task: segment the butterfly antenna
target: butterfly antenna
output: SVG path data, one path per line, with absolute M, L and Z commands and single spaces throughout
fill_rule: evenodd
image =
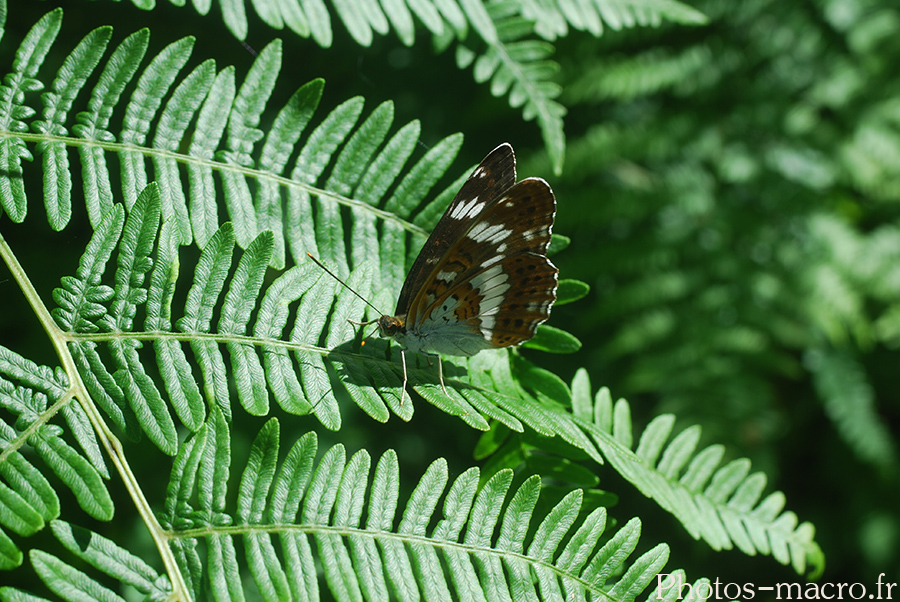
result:
M 308 252 L 307 253 L 308 257 L 338 282 L 379 314 L 384 314 L 380 310 L 349 286 L 340 278 L 330 270 L 317 259 Z

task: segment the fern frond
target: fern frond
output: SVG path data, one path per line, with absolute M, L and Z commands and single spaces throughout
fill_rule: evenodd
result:
M 279 462 L 280 428 L 277 419 L 270 419 L 257 434 L 243 470 L 234 508 L 229 507 L 227 485 L 232 460 L 229 429 L 221 413 L 214 409 L 205 424 L 182 444 L 174 462 L 160 523 L 179 560 L 176 569 L 197 599 L 209 596 L 243 599 L 242 567 L 246 567 L 263 599 L 318 599 L 323 583 L 336 599 L 384 599 L 392 594 L 401 598 L 540 599 L 601 597 L 613 600 L 632 600 L 652 584 L 670 600 L 673 584 L 683 584 L 683 570 L 659 574 L 669 555 L 663 544 L 627 562 L 639 543 L 640 523 L 634 518 L 613 535 L 606 533 L 606 511 L 599 507 L 580 520 L 581 491 L 573 491 L 542 517 L 534 515 L 542 487 L 539 477 L 530 477 L 510 495 L 512 471 L 496 473 L 479 491 L 479 470 L 473 467 L 460 474 L 448 488 L 447 462 L 440 458 L 427 469 L 400 511 L 400 480 L 396 453 L 389 449 L 379 460 L 372 476 L 369 454 L 362 449 L 347 461 L 341 444 L 330 449 L 316 462 L 317 440 L 314 432 L 301 436 Z M 59 595 L 114 599 L 118 597 L 90 573 L 116 578 L 143 595 L 160 599 L 173 593 L 169 579 L 112 540 L 67 522 L 52 520 L 52 533 L 78 563 L 38 550 L 30 551 L 30 559 L 44 585 Z M 2 599 L 30 599 L 23 591 L 6 587 L 0 589 Z M 316 558 L 323 569 L 324 584 L 315 568 Z M 707 584 L 701 579 L 692 589 Z
M 371 460 L 363 449 L 347 461 L 341 444 L 330 449 L 315 463 L 317 444 L 313 432 L 298 439 L 279 466 L 280 429 L 277 419 L 270 419 L 257 435 L 242 474 L 234 511 L 227 506 L 226 476 L 231 462 L 227 424 L 215 409 L 206 424 L 183 444 L 176 458 L 162 523 L 172 540 L 198 553 L 194 560 L 202 565 L 202 574 L 192 571 L 197 596 L 207 587 L 227 589 L 235 584 L 245 564 L 265 599 L 303 598 L 307 594 L 318 594 L 321 585 L 311 564 L 313 557 L 321 562 L 325 584 L 336 599 L 381 599 L 388 595 L 470 599 L 550 599 L 565 594 L 579 599 L 612 589 L 611 599 L 632 600 L 654 581 L 669 555 L 665 546 L 658 546 L 626 565 L 638 542 L 640 524 L 635 518 L 604 544 L 605 511 L 599 508 L 580 521 L 581 492 L 573 492 L 541 519 L 532 536 L 528 536 L 541 486 L 538 477 L 529 478 L 509 498 L 512 471 L 499 472 L 478 491 L 478 468 L 467 469 L 448 487 L 447 464 L 442 460 L 434 461 L 416 485 L 399 516 L 399 473 L 396 455 L 391 449 L 381 457 L 371 478 Z M 243 541 L 244 557 L 238 554 L 237 538 Z
M 799 573 L 818 574 L 823 568 L 823 556 L 814 538 L 814 527 L 808 523 L 799 524 L 794 512 L 784 511 L 785 497 L 781 492 L 774 492 L 762 498 L 767 481 L 762 473 L 751 473 L 749 460 L 739 459 L 720 466 L 725 451 L 723 446 L 714 445 L 698 452 L 700 427 L 690 427 L 673 437 L 674 416 L 662 415 L 653 420 L 635 441 L 628 402 L 620 399 L 613 405 L 608 389 L 602 388 L 593 397 L 586 370 L 580 368 L 573 379 L 569 403 L 575 423 L 589 435 L 611 467 L 639 490 L 677 518 L 694 538 L 704 540 L 716 550 L 737 548 L 747 555 L 766 554 L 783 564 L 790 564 Z M 558 488 L 561 498 L 573 487 L 584 487 L 592 505 L 612 504 L 609 494 L 595 489 L 598 482 L 595 467 L 582 465 L 585 458 L 582 451 L 564 438 L 546 439 L 540 431 L 513 436 L 509 431 L 495 424 L 491 431 L 483 435 L 476 449 L 476 458 L 487 459 L 483 470 L 487 476 L 505 468 L 525 465 L 529 474 L 544 475 L 566 485 Z
M 579 31 L 586 31 L 595 36 L 601 36 L 605 26 L 615 31 L 638 26 L 648 26 L 657 27 L 664 21 L 689 25 L 701 25 L 707 22 L 706 16 L 692 7 L 674 0 L 594 0 L 590 2 L 571 3 L 560 0 L 553 2 L 546 2 L 538 0 L 523 0 L 522 5 L 522 16 L 535 22 L 537 33 L 549 41 L 567 34 L 567 24 Z
M 62 413 L 63 419 L 83 451 L 76 450 L 63 437 L 63 429 L 50 421 L 72 399 L 66 376 L 45 366 L 39 366 L 5 348 L 0 347 L 0 406 L 15 418 L 15 428 L 5 421 L 0 421 L 0 473 L 6 484 L 0 484 L 0 525 L 21 535 L 31 535 L 43 528 L 44 523 L 58 517 L 60 509 L 59 498 L 45 476 L 20 450 L 27 448 L 33 451 L 55 477 L 71 490 L 82 509 L 94 518 L 108 521 L 113 515 L 113 503 L 104 481 L 109 475 L 97 448 L 96 435 L 85 423 L 84 410 L 75 405 Z M 16 545 L 0 530 L 0 566 L 11 568 L 20 565 L 22 556 Z
M 108 130 L 110 116 L 122 93 L 139 66 L 147 48 L 150 33 L 146 30 L 140 30 L 127 38 L 118 46 L 106 63 L 91 94 L 87 110 L 78 114 L 76 125 L 71 126 L 71 131 L 79 138 L 101 144 L 93 145 L 87 144 L 78 146 L 81 163 L 84 195 L 90 221 L 95 227 L 105 213 L 113 206 L 113 195 L 104 150 L 102 144 L 115 140 L 114 134 Z M 129 198 L 133 198 L 133 191 L 122 191 Z
M 276 233 L 272 266 L 285 266 L 287 250 L 295 254 L 294 263 L 304 262 L 308 251 L 335 265 L 344 276 L 350 266 L 385 255 L 398 259 L 410 253 L 405 240 L 409 232 L 419 241 L 427 232 L 409 221 L 454 159 L 462 140 L 457 135 L 437 144 L 421 160 L 408 166 L 420 129 L 414 121 L 387 138 L 393 127 L 393 106 L 386 102 L 362 120 L 364 100 L 356 97 L 336 108 L 310 132 L 301 146 L 300 136 L 313 117 L 324 86 L 319 79 L 300 88 L 281 109 L 268 132 L 258 128 L 281 66 L 281 47 L 277 40 L 261 51 L 242 85 L 238 86 L 230 67 L 217 74 L 208 60 L 179 80 L 181 70 L 190 55 L 193 42 L 189 37 L 170 44 L 140 69 L 149 39 L 145 30 L 128 37 L 102 62 L 110 31 L 103 27 L 86 36 L 66 60 L 54 80 L 53 93 L 43 95 L 43 118 L 30 121 L 33 111 L 22 103 L 27 93 L 41 87 L 33 76 L 41 61 L 18 61 L 26 71 L 12 74 L 2 92 L 12 101 L 0 115 L 7 120 L 2 139 L 9 175 L 22 174 L 21 160 L 30 158 L 28 141 L 35 142 L 41 154 L 48 219 L 56 230 L 65 227 L 71 215 L 73 167 L 65 149 L 77 148 L 85 203 L 92 226 L 96 229 L 113 205 L 115 180 L 121 182 L 121 194 L 128 210 L 148 181 L 156 180 L 161 198 L 161 218 L 177 226 L 175 242 L 186 245 L 194 239 L 203 247 L 220 225 L 216 199 L 216 173 L 220 177 L 227 211 L 238 243 L 244 249 L 264 229 Z M 26 59 L 36 42 L 45 54 L 58 28 L 62 13 L 54 12 L 37 24 L 18 52 Z M 5 178 L 4 209 L 19 222 L 24 217 L 22 178 Z M 138 80 L 127 102 L 119 143 L 109 120 L 113 110 L 134 78 Z M 354 253 L 349 264 L 342 236 L 344 213 L 350 212 Z M 87 94 L 86 109 L 73 122 L 67 108 Z M 120 178 L 111 177 L 107 154 L 118 154 L 121 166 Z M 383 235 L 384 242 L 376 249 L 378 219 L 394 222 Z M 83 87 L 95 65 L 101 70 L 92 91 Z M 12 87 L 28 73 L 26 84 Z
M 473 72 L 475 80 L 480 83 L 491 80 L 491 93 L 495 96 L 509 95 L 510 106 L 514 108 L 522 107 L 524 120 L 529 121 L 535 119 L 541 130 L 549 157 L 556 174 L 561 173 L 565 146 L 562 118 L 567 110 L 554 99 L 562 92 L 560 86 L 550 80 L 558 71 L 560 65 L 548 59 L 554 48 L 547 42 L 524 39 L 534 32 L 535 23 L 520 15 L 518 5 L 512 1 L 491 3 L 486 7 L 492 24 L 490 35 L 482 31 L 482 37 L 487 44 L 487 50 L 479 56 L 471 49 L 464 46 L 458 46 L 456 57 L 459 67 L 464 68 L 474 63 Z
M 45 105 L 42 119 L 33 124 L 33 131 L 55 137 L 65 136 L 67 131 L 64 125 L 74 99 L 101 59 L 112 33 L 111 27 L 101 27 L 88 34 L 66 59 L 50 89 L 43 97 Z M 44 200 L 49 222 L 53 229 L 60 230 L 65 227 L 71 216 L 70 196 L 72 184 L 65 141 L 57 140 L 37 143 L 37 151 L 41 155 L 43 169 L 45 173 Z
M 634 446 L 629 404 L 624 399 L 612 402 L 608 389 L 601 388 L 593 401 L 593 415 L 585 424 L 604 456 L 621 475 L 675 516 L 695 539 L 702 539 L 716 550 L 736 547 L 748 555 L 764 554 L 773 556 L 778 562 L 791 565 L 797 573 L 819 573 L 822 567 L 822 552 L 814 540 L 814 527 L 809 523 L 799 524 L 794 512 L 783 511 L 785 497 L 780 491 L 761 498 L 767 482 L 764 473 L 750 473 L 750 461 L 745 459 L 734 460 L 720 467 L 724 451 L 722 446 L 714 445 L 697 452 L 700 435 L 700 427 L 689 427 L 671 439 L 675 416 L 661 415 L 651 421 Z M 588 410 L 583 399 L 579 404 L 581 416 Z
M 260 0 L 251 5 L 262 20 L 272 29 L 282 29 L 286 26 L 301 37 L 310 37 L 321 46 L 327 48 L 332 45 L 334 37 L 334 20 L 341 22 L 357 44 L 366 47 L 371 45 L 375 35 L 383 36 L 393 29 L 398 38 L 408 47 L 414 43 L 415 25 L 414 17 L 420 22 L 435 36 L 441 35 L 449 23 L 456 23 L 458 27 L 465 27 L 458 23 L 464 16 L 456 4 L 429 0 L 405 0 L 398 2 L 367 0 L 363 2 L 351 2 L 336 0 L 328 5 L 321 0 L 291 0 L 287 2 Z M 222 0 L 222 15 L 228 29 L 240 40 L 244 40 L 249 32 L 245 6 L 240 3 L 234 3 Z
M 37 24 L 19 49 L 20 61 L 0 92 L 7 100 L 0 114 L 0 130 L 5 132 L 1 160 L 11 176 L 22 174 L 21 161 L 32 158 L 26 142 L 35 141 L 42 160 L 48 217 L 55 230 L 64 228 L 71 216 L 72 169 L 65 148 L 78 147 L 84 196 L 93 226 L 112 205 L 113 193 L 106 152 L 119 154 L 122 194 L 128 207 L 149 181 L 156 180 L 162 189 L 164 218 L 178 216 L 180 242 L 187 245 L 195 235 L 202 246 L 218 225 L 216 211 L 210 206 L 214 171 L 220 172 L 228 211 L 240 246 L 244 247 L 264 228 L 278 232 L 274 265 L 283 266 L 283 224 L 277 209 L 275 188 L 288 184 L 280 177 L 292 147 L 319 100 L 321 83 L 297 94 L 281 112 L 282 126 L 298 120 L 298 130 L 271 137 L 280 148 L 274 157 L 268 139 L 260 157 L 255 143 L 267 135 L 257 127 L 281 67 L 280 43 L 276 41 L 264 47 L 237 93 L 230 68 L 213 77 L 213 63 L 204 62 L 179 82 L 180 73 L 192 53 L 193 39 L 187 38 L 171 43 L 141 68 L 150 35 L 142 30 L 125 39 L 106 60 L 84 110 L 72 124 L 67 111 L 82 93 L 92 71 L 101 64 L 110 36 L 109 28 L 99 28 L 85 37 L 66 59 L 44 101 L 43 119 L 31 120 L 34 111 L 23 103 L 27 94 L 42 87 L 37 73 L 58 32 L 63 13 L 55 10 Z M 554 49 L 546 42 L 527 39 L 535 25 L 515 2 L 496 2 L 485 7 L 479 2 L 465 2 L 461 10 L 450 3 L 415 2 L 410 8 L 439 36 L 449 23 L 462 36 L 467 19 L 487 44 L 487 51 L 475 61 L 475 80 L 490 81 L 494 96 L 508 95 L 511 107 L 522 107 L 525 120 L 537 119 L 556 173 L 561 170 L 565 145 L 562 120 L 566 110 L 556 100 L 561 88 L 551 81 L 559 66 L 548 58 Z M 346 139 L 359 116 L 356 99 L 333 116 L 325 141 L 311 136 L 314 164 L 299 159 L 291 179 L 314 185 L 338 148 L 355 140 Z M 369 122 L 355 133 L 357 157 L 376 161 L 376 153 L 392 123 L 392 110 L 372 114 L 381 124 Z M 399 3 L 384 11 L 373 1 L 362 10 L 335 7 L 355 24 L 350 30 L 362 35 L 366 25 L 386 29 L 388 16 L 406 22 Z M 19 177 L 5 181 L 4 208 L 16 222 L 25 218 L 25 191 Z M 611 20 L 645 22 L 633 15 L 669 15 L 664 9 L 629 6 L 625 9 L 600 9 Z M 127 102 L 122 128 L 117 136 L 108 121 L 125 90 L 136 76 L 138 81 Z M 346 165 L 361 169 L 367 164 L 348 162 L 353 155 L 344 155 L 346 163 L 335 165 L 332 177 L 343 178 Z M 461 68 L 470 65 L 477 55 L 460 45 L 457 58 Z M 337 198 L 349 200 L 356 182 L 352 178 L 343 182 Z M 301 186 L 302 193 L 288 192 L 300 202 L 310 190 Z M 247 179 L 259 181 L 255 201 Z M 219 149 L 223 123 L 227 123 L 225 146 Z M 185 164 L 189 180 L 179 176 L 178 164 Z M 190 140 L 188 154 L 180 154 L 181 143 Z M 396 164 L 392 180 L 404 167 Z
M 94 569 L 153 597 L 162 599 L 171 592 L 167 580 L 142 560 L 105 537 L 63 521 L 57 520 L 50 523 L 53 534 L 67 551 Z M 32 563 L 48 587 L 58 595 L 71 597 L 73 587 L 96 600 L 117 598 L 116 594 L 92 579 L 86 574 L 71 567 L 58 558 L 39 550 L 33 550 L 30 554 Z
M 705 46 L 692 46 L 679 53 L 657 49 L 631 56 L 602 60 L 580 72 L 575 80 L 567 86 L 564 97 L 568 104 L 600 101 L 608 99 L 627 100 L 672 88 L 682 93 L 689 85 L 710 70 L 713 62 L 711 50 Z
M 804 363 L 813 375 L 813 382 L 825 405 L 826 411 L 848 445 L 852 447 L 861 459 L 872 463 L 885 471 L 891 471 L 898 461 L 896 443 L 887 426 L 878 414 L 873 391 L 863 368 L 856 359 L 848 354 L 846 350 L 826 349 L 815 349 L 807 352 Z
M 42 84 L 34 78 L 61 27 L 62 9 L 56 9 L 48 14 L 32 27 L 19 46 L 11 73 L 7 74 L 0 88 L 0 130 L 14 132 L 27 131 L 27 119 L 34 115 L 34 110 L 23 104 L 26 92 L 42 89 Z M 21 160 L 31 161 L 32 157 L 23 140 L 17 137 L 8 137 L 0 140 L 0 164 L 6 177 L 0 179 L 0 204 L 12 221 L 19 223 L 25 219 L 27 200 L 22 179 Z

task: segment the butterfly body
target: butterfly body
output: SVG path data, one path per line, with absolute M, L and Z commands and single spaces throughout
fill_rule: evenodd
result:
M 547 319 L 556 296 L 558 270 L 546 256 L 555 214 L 555 199 L 549 185 L 541 178 L 529 178 L 516 183 L 514 152 L 510 144 L 503 144 L 492 151 L 472 173 L 437 224 L 409 272 L 398 300 L 396 316 L 383 315 L 377 322 L 381 336 L 392 337 L 407 351 L 432 355 L 472 356 L 482 350 L 517 345 L 532 338 L 538 325 Z M 404 356 L 404 389 L 406 373 Z
M 451 319 L 430 320 L 415 330 L 409 330 L 404 326 L 400 317 L 394 316 L 384 316 L 377 322 L 382 335 L 392 338 L 406 350 L 415 353 L 422 353 L 432 355 L 446 355 L 471 356 L 480 351 L 491 347 L 490 343 L 477 333 L 468 322 Z

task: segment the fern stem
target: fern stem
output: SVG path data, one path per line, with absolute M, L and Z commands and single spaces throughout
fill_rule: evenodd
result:
M 169 548 L 167 539 L 139 485 L 137 480 L 126 459 L 121 443 L 108 427 L 94 405 L 89 402 L 90 398 L 67 346 L 68 339 L 58 328 L 50 313 L 5 239 L 0 232 L 0 255 L 53 343 L 65 371 L 70 380 L 70 388 L 62 400 L 52 406 L 53 413 L 61 407 L 64 400 L 77 399 L 87 415 L 99 439 L 109 455 L 158 549 L 173 588 L 172 599 L 188 601 L 192 598 L 173 553 Z

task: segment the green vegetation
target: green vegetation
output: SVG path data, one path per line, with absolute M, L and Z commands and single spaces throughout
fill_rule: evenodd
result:
M 596 0 L 592 3 L 464 0 L 222 2 L 189 6 L 71 2 L 14 4 L 0 9 L 0 259 L 0 600 L 66 599 L 609 600 L 654 599 L 659 575 L 672 574 L 692 585 L 863 582 L 872 594 L 879 574 L 900 575 L 897 364 L 900 336 L 900 94 L 900 13 L 888 2 Z M 392 310 L 409 265 L 475 162 L 504 140 L 517 148 L 519 177 L 542 176 L 552 184 L 559 206 L 550 253 L 562 280 L 551 319 L 523 349 L 483 352 L 469 359 L 444 357 L 447 396 L 426 358 L 408 357 L 411 398 L 401 395 L 400 350 L 349 323 L 378 315 L 306 259 L 311 251 L 377 307 Z

